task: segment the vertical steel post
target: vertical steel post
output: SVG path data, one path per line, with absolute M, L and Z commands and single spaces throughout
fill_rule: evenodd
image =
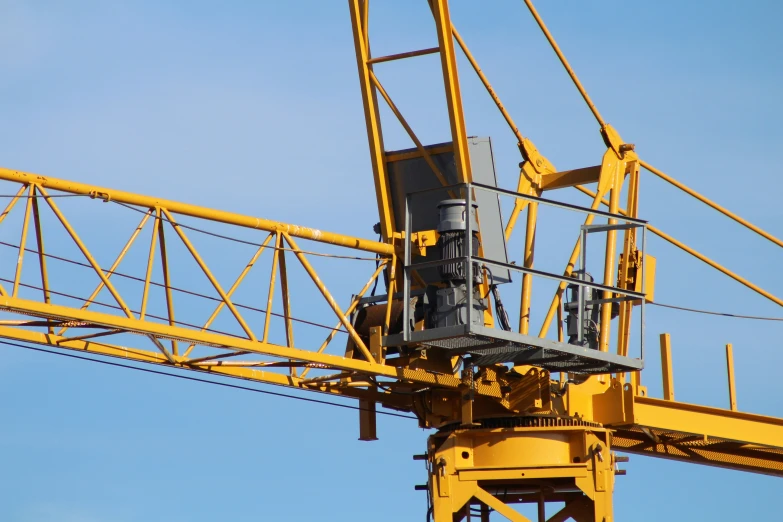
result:
M 732 344 L 726 344 L 726 355 L 727 365 L 728 381 L 729 395 L 730 409 L 733 411 L 737 411 L 737 407 L 734 372 L 733 357 L 733 348 Z
M 537 219 L 538 202 L 530 202 L 527 207 L 526 231 L 523 266 L 526 268 L 533 268 L 534 261 L 535 239 Z M 533 278 L 531 274 L 525 273 L 522 278 L 522 293 L 520 307 L 519 332 L 526 335 L 529 334 L 530 316 L 530 308 Z
M 612 229 L 607 231 L 606 242 L 603 285 L 608 286 L 614 286 L 614 278 L 616 262 L 616 243 L 617 231 Z M 608 351 L 611 329 L 611 304 L 608 306 L 602 306 L 601 311 L 599 350 L 606 352 Z M 609 213 L 618 215 L 620 193 L 622 188 L 623 173 L 617 164 L 615 165 L 610 193 L 610 198 Z M 602 296 L 604 300 L 614 298 L 613 291 L 605 290 Z M 612 225 L 617 223 L 616 218 L 608 218 L 608 224 Z
M 393 221 L 390 190 L 387 176 L 386 163 L 381 124 L 376 90 L 371 80 L 372 65 L 368 63 L 370 59 L 368 16 L 369 7 L 368 0 L 349 0 L 357 66 L 359 75 L 373 174 L 383 241 L 389 241 L 395 231 Z
M 577 311 L 578 327 L 578 341 L 581 345 L 584 340 L 584 319 L 583 315 L 586 302 L 585 289 L 584 285 L 582 284 L 578 284 L 578 307 Z M 581 271 L 579 279 L 583 284 L 586 281 L 586 260 L 587 256 L 586 251 L 588 232 L 586 226 L 581 226 L 581 233 L 580 265 Z
M 664 400 L 674 400 L 674 394 L 673 375 L 671 353 L 671 345 L 670 336 L 668 333 L 660 334 L 661 359 L 663 390 Z
M 411 334 L 410 331 L 410 283 L 411 247 L 410 243 L 411 229 L 410 202 L 411 194 L 406 194 L 405 199 L 405 223 L 404 252 L 403 275 L 403 341 L 410 341 Z
M 25 213 L 23 218 L 22 229 L 19 248 L 18 249 L 18 256 L 16 262 L 15 274 L 13 282 L 12 293 L 12 297 L 17 297 L 18 291 L 20 285 L 24 256 L 26 249 L 26 242 L 29 226 L 28 226 L 32 208 L 32 200 L 36 197 L 34 191 L 34 185 L 30 183 L 26 204 Z
M 645 313 L 646 291 L 646 241 L 647 225 L 645 224 L 642 228 L 642 271 L 641 275 L 642 279 L 642 293 L 644 297 L 642 298 L 640 308 L 640 359 L 644 362 L 645 334 Z
M 467 322 L 468 330 L 472 325 L 473 289 L 472 243 L 472 184 L 466 183 L 466 195 L 465 200 L 466 204 L 465 233 L 465 260 L 466 290 Z
M 471 166 L 468 149 L 467 135 L 464 118 L 457 67 L 449 8 L 447 0 L 432 0 L 430 3 L 435 21 L 438 38 L 445 91 L 450 123 L 457 178 L 461 182 L 472 182 Z

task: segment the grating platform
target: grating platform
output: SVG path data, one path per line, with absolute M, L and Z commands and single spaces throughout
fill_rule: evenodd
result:
M 501 363 L 528 364 L 544 368 L 552 372 L 568 372 L 586 374 L 602 374 L 637 371 L 643 368 L 642 360 L 531 336 L 473 325 L 442 328 L 411 332 L 409 341 L 404 341 L 402 334 L 391 335 L 384 338 L 384 346 L 398 346 L 408 344 L 415 344 L 453 350 L 455 355 L 473 355 L 473 365 L 484 366 Z

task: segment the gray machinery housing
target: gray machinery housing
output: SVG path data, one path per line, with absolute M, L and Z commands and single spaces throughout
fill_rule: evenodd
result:
M 408 200 L 412 232 L 437 229 L 441 236 L 436 248 L 427 248 L 427 255 L 417 261 L 432 261 L 463 256 L 465 225 L 465 199 L 448 199 L 458 195 L 456 190 L 450 195 L 448 191 L 417 192 L 443 186 L 416 148 L 387 152 L 387 169 L 394 220 L 397 230 L 405 229 L 405 213 L 406 195 L 411 194 Z M 427 328 L 467 325 L 466 290 L 463 262 L 418 270 L 418 274 L 428 286 L 426 293 L 416 301 L 412 321 L 424 320 Z M 478 255 L 480 226 L 481 247 L 485 258 L 507 263 L 508 259 L 499 199 L 497 194 L 475 189 L 473 207 L 470 212 L 473 235 L 473 255 Z M 490 138 L 468 137 L 468 143 L 473 181 L 494 187 L 497 183 Z M 459 184 L 451 142 L 425 147 L 431 159 L 449 184 Z M 484 311 L 489 304 L 486 298 L 481 298 L 479 288 L 474 286 L 472 324 L 483 326 Z M 501 284 L 511 282 L 510 271 L 496 268 L 493 272 L 493 283 Z M 481 271 L 474 262 L 474 284 L 482 282 Z
M 442 283 L 446 283 L 445 289 L 431 285 L 428 289 L 424 312 L 428 328 L 436 328 L 468 324 L 466 298 L 467 291 L 465 265 L 463 261 L 445 264 L 438 267 Z M 437 247 L 441 260 L 460 258 L 465 255 L 466 221 L 466 201 L 459 199 L 443 200 L 438 206 L 439 214 L 439 223 L 437 229 L 440 234 Z M 477 263 L 473 263 L 473 312 L 471 316 L 471 324 L 483 325 L 484 313 L 488 305 L 487 300 L 482 298 L 479 285 L 482 281 L 481 271 Z M 470 214 L 470 226 L 472 238 L 472 255 L 478 255 L 479 249 L 478 222 L 476 217 L 478 205 L 473 202 Z
M 600 290 L 583 286 L 584 300 L 584 307 L 582 311 L 583 327 L 583 340 L 579 343 L 579 284 L 569 284 L 566 289 L 567 299 L 563 306 L 567 316 L 565 321 L 569 344 L 588 347 L 592 349 L 598 349 L 599 331 L 598 327 L 602 305 L 591 302 L 600 299 Z M 578 269 L 571 275 L 578 280 L 584 275 L 584 280 L 593 283 L 594 279 L 590 274 Z

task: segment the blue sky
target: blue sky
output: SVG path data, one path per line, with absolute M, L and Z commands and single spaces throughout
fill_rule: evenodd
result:
M 3 166 L 368 237 L 377 214 L 346 2 L 30 2 L 0 0 L 0 101 L 5 122 L 0 128 Z M 84 522 L 248 520 L 395 520 L 424 518 L 425 497 L 412 486 L 426 481 L 423 466 L 409 457 L 423 450 L 427 433 L 408 420 L 380 417 L 378 443 L 358 443 L 356 412 L 149 375 L 3 347 L 0 365 L 2 466 L 0 519 L 23 522 Z M 778 26 L 783 10 L 778 2 L 597 2 L 540 2 L 539 10 L 601 111 L 642 158 L 780 237 L 779 170 L 773 159 L 781 143 L 783 42 Z M 452 18 L 525 135 L 560 169 L 598 164 L 604 148 L 594 120 L 521 3 L 453 1 Z M 720 407 L 727 404 L 723 344 L 734 342 L 739 408 L 780 417 L 780 324 L 707 317 L 649 307 L 647 322 L 648 359 L 643 378 L 653 396 L 660 396 L 657 334 L 672 333 L 677 399 Z M 617 479 L 615 502 L 617 520 L 703 519 L 722 520 L 750 519 L 775 513 L 780 479 L 631 456 L 628 475 Z M 641 216 L 777 294 L 783 295 L 778 249 L 646 173 L 642 178 Z M 650 252 L 658 258 L 657 298 L 664 303 L 748 314 L 783 316 L 782 310 L 662 242 L 650 240 Z M 378 75 L 425 144 L 449 139 L 435 56 L 377 68 Z M 468 133 L 492 137 L 499 183 L 514 188 L 519 158 L 514 139 L 465 61 L 460 62 Z M 372 21 L 375 55 L 429 47 L 436 43 L 424 1 L 374 3 Z M 577 222 L 552 215 L 538 235 L 541 269 L 560 270 L 577 234 Z M 69 206 L 73 219 L 93 229 L 96 249 L 110 260 L 120 240 L 81 203 Z M 324 265 L 335 293 L 344 303 L 372 271 Z M 388 149 L 411 146 L 403 131 L 384 112 Z M 535 295 L 534 325 L 546 306 L 548 290 Z M 587 204 L 578 194 L 565 191 L 552 196 Z M 333 318 L 314 307 L 307 316 L 331 323 Z M 224 260 L 226 274 L 245 261 Z

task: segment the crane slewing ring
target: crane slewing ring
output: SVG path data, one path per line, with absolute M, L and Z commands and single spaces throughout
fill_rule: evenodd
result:
M 601 424 L 582 420 L 574 417 L 550 415 L 528 415 L 530 416 L 475 419 L 475 426 L 465 427 L 458 423 L 451 423 L 439 428 L 438 433 L 448 433 L 460 429 L 492 429 L 554 427 L 576 427 L 580 426 L 584 427 L 603 428 Z

